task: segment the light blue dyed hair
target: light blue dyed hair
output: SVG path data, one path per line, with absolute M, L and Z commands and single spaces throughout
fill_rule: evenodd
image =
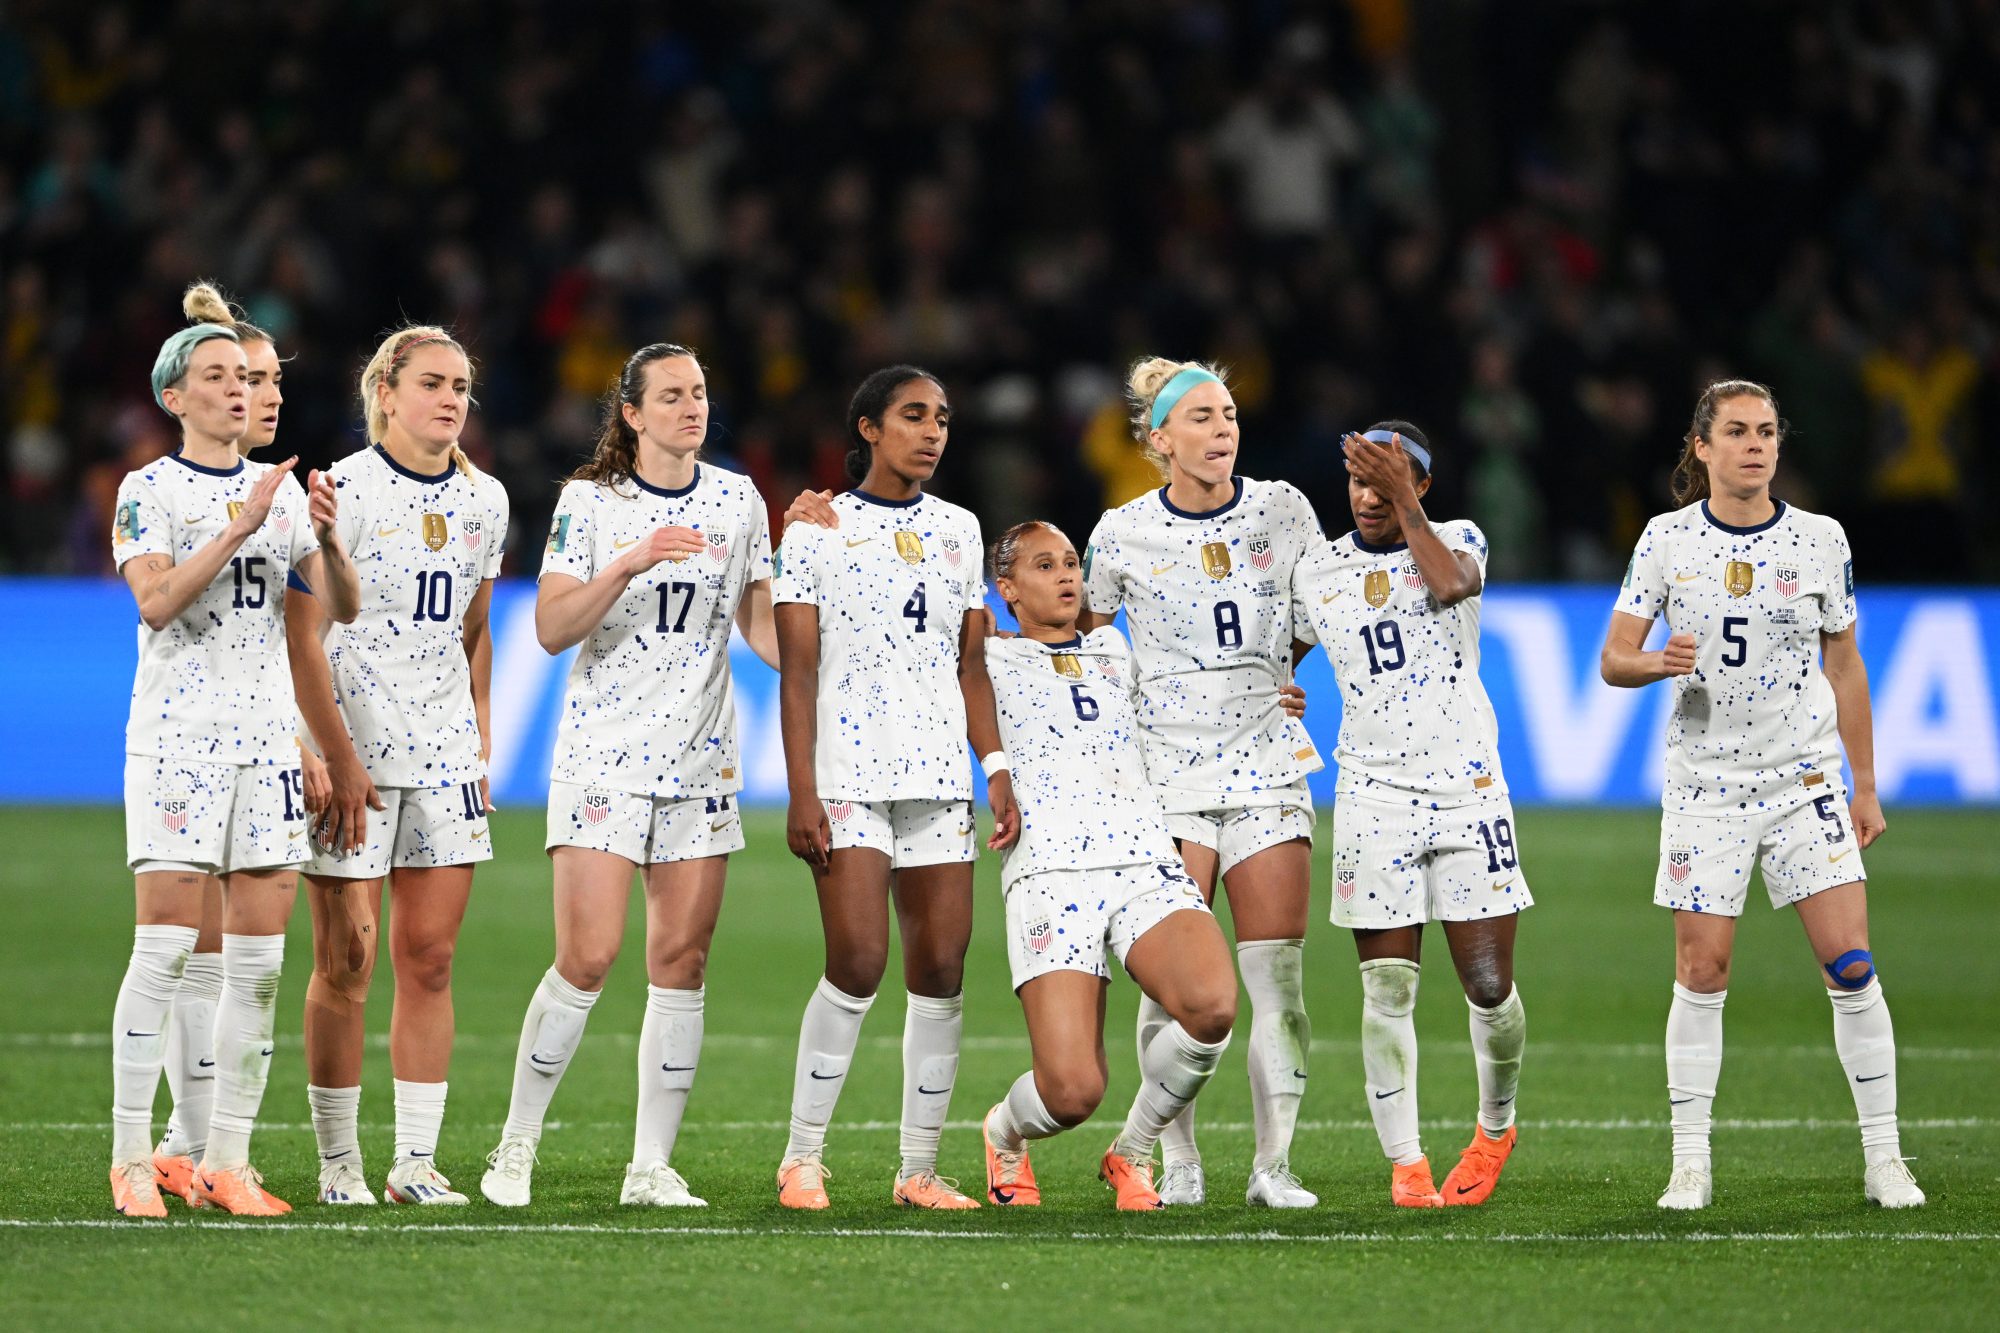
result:
M 221 338 L 237 344 L 241 341 L 234 328 L 204 321 L 173 333 L 163 342 L 152 369 L 151 381 L 154 398 L 163 411 L 167 410 L 163 395 L 166 388 L 179 384 L 185 377 L 192 354 L 196 347 L 210 339 Z

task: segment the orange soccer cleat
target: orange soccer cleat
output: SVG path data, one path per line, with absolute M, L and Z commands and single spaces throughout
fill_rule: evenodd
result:
M 919 1171 L 897 1181 L 893 1191 L 894 1202 L 901 1206 L 940 1210 L 956 1210 L 975 1209 L 980 1206 L 978 1201 L 957 1190 L 955 1182 L 941 1177 L 932 1169 Z
M 990 1123 L 994 1113 L 1000 1109 L 997 1105 L 989 1112 L 981 1127 L 986 1149 L 986 1174 L 989 1201 L 998 1206 L 1037 1206 L 1042 1201 L 1025 1142 L 1019 1151 L 1005 1151 L 996 1147 L 990 1134 Z
M 1444 1206 L 1444 1201 L 1433 1182 L 1431 1170 L 1427 1158 L 1420 1158 L 1417 1162 L 1407 1165 L 1393 1165 L 1391 1201 L 1395 1206 L 1417 1208 L 1436 1208 Z
M 788 1208 L 806 1210 L 822 1210 L 831 1205 L 823 1183 L 830 1174 L 817 1156 L 787 1159 L 780 1167 L 777 1176 L 778 1199 L 781 1205 Z
M 156 1185 L 152 1163 L 142 1160 L 112 1167 L 109 1173 L 115 1211 L 129 1218 L 166 1218 L 167 1212 Z
M 1100 1177 L 1116 1191 L 1116 1206 L 1119 1211 L 1146 1211 L 1162 1209 L 1166 1206 L 1152 1185 L 1152 1162 L 1150 1157 L 1136 1162 L 1118 1153 L 1118 1146 L 1115 1141 L 1101 1159 Z
M 1488 1135 L 1482 1126 L 1476 1126 L 1474 1140 L 1464 1151 L 1459 1162 L 1448 1175 L 1439 1192 L 1446 1206 L 1482 1204 L 1489 1198 L 1498 1182 L 1503 1168 L 1517 1140 L 1517 1129 L 1512 1125 L 1498 1138 Z
M 151 1160 L 156 1186 L 159 1191 L 177 1196 L 190 1207 L 203 1206 L 194 1198 L 193 1181 L 195 1166 L 192 1157 L 185 1155 L 171 1155 L 157 1149 Z
M 241 1167 L 225 1169 L 203 1167 L 195 1171 L 192 1206 L 214 1205 L 236 1216 L 279 1216 L 292 1212 L 291 1206 L 263 1188 L 261 1174 L 247 1164 Z

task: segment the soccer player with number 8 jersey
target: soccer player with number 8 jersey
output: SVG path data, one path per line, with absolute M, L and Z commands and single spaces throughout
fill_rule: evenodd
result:
M 1745 908 L 1752 868 L 1760 868 L 1773 907 L 1793 905 L 1827 981 L 1837 1052 L 1856 1104 L 1864 1154 L 1864 1196 L 1887 1208 L 1917 1207 L 1926 1201 L 1900 1155 L 1894 1032 L 1869 948 L 1863 852 L 1886 828 L 1875 786 L 1868 680 L 1855 640 L 1856 610 L 1851 552 L 1842 526 L 1770 495 L 1785 433 L 1771 389 L 1751 381 L 1711 383 L 1699 398 L 1675 476 L 1676 511 L 1651 519 L 1638 541 L 1602 653 L 1602 678 L 1618 687 L 1673 681 L 1660 850 L 1653 901 L 1675 913 L 1676 974 L 1665 1039 L 1674 1164 L 1659 1207 L 1688 1211 L 1708 1206 L 1713 1190 L 1709 1138 L 1722 1054 L 1722 1025 L 1736 920 Z M 1655 620 L 1664 614 L 1671 634 L 1658 651 L 1643 647 Z M 1855 782 L 1851 794 L 1842 775 L 1842 749 Z

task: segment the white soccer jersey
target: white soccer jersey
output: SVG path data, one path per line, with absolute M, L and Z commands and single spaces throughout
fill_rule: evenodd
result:
M 1302 558 L 1294 577 L 1294 616 L 1312 623 L 1341 690 L 1342 718 L 1336 751 L 1341 791 L 1430 807 L 1456 806 L 1506 792 L 1498 758 L 1496 718 L 1479 676 L 1479 596 L 1443 608 L 1432 598 L 1407 544 L 1373 547 L 1353 532 Z M 1467 520 L 1430 524 L 1450 552 L 1472 554 L 1484 575 L 1488 544 L 1479 529 Z
M 360 613 L 352 625 L 331 624 L 325 641 L 335 696 L 368 776 L 379 786 L 410 788 L 456 785 L 485 777 L 463 636 L 463 619 L 482 582 L 498 575 L 510 513 L 508 499 L 498 480 L 484 473 L 465 474 L 452 465 L 432 476 L 405 469 L 378 446 L 346 456 L 331 467 L 338 493 L 340 530 L 360 576 Z
M 742 789 L 729 656 L 731 629 L 748 586 L 771 577 L 767 509 L 748 477 L 702 464 L 687 487 L 667 491 L 631 477 L 612 487 L 577 479 L 566 484 L 558 501 L 540 572 L 589 581 L 661 526 L 686 526 L 700 531 L 708 541 L 705 555 L 662 562 L 632 580 L 601 622 L 583 641 L 570 670 L 552 772 L 554 781 L 664 798 L 726 795 Z
M 1022 819 L 1021 838 L 1003 855 L 1002 882 L 1008 888 L 1020 877 L 1045 871 L 1179 862 L 1157 791 L 1148 781 L 1130 694 L 1133 672 L 1126 640 L 1108 625 L 1065 644 L 1046 644 L 1024 637 L 986 640 L 986 662 L 995 692 L 1001 734 Z
M 304 488 L 289 476 L 278 489 L 266 518 L 219 574 L 168 627 L 157 631 L 138 623 L 138 659 L 125 748 L 130 755 L 240 764 L 297 764 L 298 716 L 286 648 L 284 613 L 287 577 L 299 561 L 318 549 Z M 118 568 L 137 557 L 162 553 L 180 565 L 221 533 L 270 465 L 242 459 L 230 470 L 202 467 L 175 454 L 127 475 L 121 483 L 111 540 Z
M 1838 522 L 1779 503 L 1772 519 L 1753 527 L 1731 527 L 1714 519 L 1705 501 L 1651 519 L 1639 540 L 1615 609 L 1650 620 L 1663 613 L 1672 632 L 1693 634 L 1697 644 L 1695 671 L 1672 681 L 1676 702 L 1669 722 L 1664 807 L 1671 811 L 1710 815 L 1781 811 L 1842 787 L 1835 698 L 1821 670 L 1819 635 L 1842 631 L 1855 621 L 1851 551 Z
M 815 766 L 819 797 L 862 801 L 969 799 L 972 794 L 963 701 L 957 678 L 959 637 L 965 612 L 983 605 L 983 547 L 977 520 L 970 512 L 926 494 L 895 503 L 850 490 L 832 500 L 841 526 L 831 530 L 801 521 L 786 530 L 775 566 L 774 601 L 813 604 L 819 611 L 820 648 Z
M 1203 515 L 1177 510 L 1162 487 L 1104 515 L 1092 536 L 1084 561 L 1089 607 L 1096 614 L 1126 610 L 1138 676 L 1138 711 L 1147 769 L 1173 813 L 1260 803 L 1261 796 L 1323 767 L 1302 722 L 1283 713 L 1277 691 L 1290 679 L 1287 664 L 1293 638 L 1312 640 L 1312 629 L 1292 616 L 1292 573 L 1298 557 L 1325 540 L 1305 496 L 1288 483 L 1238 479 L 1235 499 Z

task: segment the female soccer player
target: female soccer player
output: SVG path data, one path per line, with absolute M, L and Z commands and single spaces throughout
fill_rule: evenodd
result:
M 822 1155 L 826 1130 L 885 966 L 892 895 L 901 927 L 909 998 L 905 1026 L 901 1161 L 892 1196 L 902 1206 L 965 1210 L 979 1205 L 937 1174 L 937 1151 L 958 1063 L 963 963 L 971 928 L 974 824 L 964 742 L 987 759 L 988 797 L 996 822 L 989 849 L 1009 847 L 1019 832 L 1009 777 L 995 760 L 1001 747 L 981 645 L 986 621 L 980 535 L 975 516 L 924 492 L 946 444 L 951 410 L 936 376 L 899 364 L 865 378 L 850 403 L 848 472 L 859 485 L 831 501 L 838 528 L 797 523 L 785 534 L 772 589 L 781 664 L 781 721 L 790 793 L 788 845 L 813 871 L 826 941 L 826 970 L 805 1010 L 796 1067 L 790 1138 L 778 1174 L 779 1201 L 788 1208 L 827 1208 Z
M 1391 1202 L 1410 1207 L 1481 1204 L 1489 1197 L 1516 1139 L 1515 1101 L 1527 1023 L 1512 973 L 1517 914 L 1532 903 L 1519 863 L 1514 820 L 1498 758 L 1496 721 L 1478 675 L 1480 602 L 1487 554 L 1486 537 L 1470 522 L 1431 523 L 1420 502 L 1432 483 L 1429 440 L 1408 422 L 1388 421 L 1343 441 L 1355 530 L 1301 560 L 1294 578 L 1294 615 L 1310 622 L 1334 669 L 1344 705 L 1338 745 L 1332 921 L 1355 932 L 1363 987 L 1362 1056 L 1369 1108 L 1392 1169 Z M 1415 1014 L 1423 926 L 1439 921 L 1468 1003 L 1480 1098 L 1474 1138 L 1439 1192 L 1419 1143 Z
M 279 652 L 287 576 L 295 567 L 323 582 L 333 617 L 351 620 L 359 598 L 356 574 L 336 525 L 338 501 L 330 479 L 313 474 L 309 497 L 289 477 L 295 458 L 274 467 L 242 460 L 237 449 L 247 424 L 247 360 L 232 326 L 199 321 L 164 341 L 152 371 L 153 397 L 183 430 L 180 451 L 128 475 L 121 484 L 112 535 L 115 560 L 139 604 L 139 659 L 127 735 L 126 802 L 129 861 L 135 874 L 136 940 L 113 1014 L 114 1141 L 110 1177 L 115 1209 L 130 1217 L 164 1217 L 150 1137 L 152 1104 L 166 1054 L 168 1018 L 200 929 L 205 877 L 221 878 L 222 982 L 215 1009 L 213 1052 L 218 1073 L 202 1161 L 193 1174 L 189 1201 L 257 1217 L 289 1212 L 289 1206 L 266 1191 L 248 1159 L 249 1139 L 267 1080 L 285 924 L 294 895 L 294 871 L 306 854 L 306 822 L 296 748 L 297 711 L 291 677 Z
M 1869 951 L 1862 851 L 1886 828 L 1873 772 L 1872 722 L 1866 672 L 1855 641 L 1854 583 L 1849 542 L 1837 521 L 1775 501 L 1769 492 L 1785 434 L 1773 393 L 1761 384 L 1732 379 L 1708 385 L 1698 400 L 1674 480 L 1678 511 L 1652 518 L 1638 542 L 1601 655 L 1604 681 L 1627 688 L 1674 680 L 1655 902 L 1674 911 L 1677 971 L 1665 1038 L 1674 1163 L 1661 1208 L 1702 1209 L 1713 1197 L 1709 1136 L 1722 1052 L 1722 1020 L 1736 919 L 1744 909 L 1752 865 L 1760 865 L 1773 907 L 1793 904 L 1829 985 L 1835 1044 L 1857 1106 L 1865 1164 L 1864 1196 L 1890 1209 L 1921 1206 L 1926 1199 L 1899 1155 L 1894 1030 Z M 1655 619 L 1664 613 L 1671 633 L 1661 650 L 1643 648 Z M 1851 803 L 1840 771 L 1843 748 L 1855 782 Z
M 1158 794 L 1147 782 L 1128 690 L 1133 675 L 1126 641 L 1114 627 L 1078 634 L 1082 564 L 1069 540 L 1051 525 L 1032 521 L 1010 529 L 993 548 L 996 585 L 1020 623 L 1020 637 L 989 639 L 984 646 L 1023 831 L 1002 859 L 1012 980 L 1026 1015 L 1034 1062 L 984 1120 L 988 1199 L 996 1205 L 1034 1205 L 1041 1201 L 1026 1145 L 1082 1124 L 1096 1109 L 1107 1086 L 1102 1024 L 1108 983 L 1107 949 L 1170 1018 L 1141 1055 L 1141 1085 L 1122 1130 L 1101 1160 L 1100 1175 L 1115 1188 L 1120 1211 L 1163 1207 L 1152 1185 L 1152 1151 L 1159 1134 L 1210 1078 L 1228 1042 L 1235 1011 L 1235 978 L 1227 944 L 1199 890 L 1183 872 Z
M 632 876 L 641 870 L 646 893 L 648 998 L 639 1040 L 637 1133 L 620 1198 L 627 1205 L 706 1206 L 669 1162 L 701 1052 L 706 957 L 722 901 L 728 854 L 745 846 L 735 797 L 741 786 L 728 648 L 732 623 L 773 668 L 778 660 L 770 597 L 770 550 L 765 503 L 748 478 L 698 462 L 710 412 L 703 366 L 686 347 L 662 343 L 640 348 L 624 365 L 593 457 L 563 487 L 546 547 L 537 602 L 537 637 L 551 654 L 582 644 L 571 670 L 553 767 L 548 809 L 548 848 L 553 863 L 556 957 L 532 997 L 519 1041 L 509 1116 L 480 1187 L 488 1200 L 506 1207 L 528 1204 L 535 1153 L 548 1107 L 622 943 Z
M 1235 476 L 1239 438 L 1235 405 L 1220 375 L 1203 365 L 1154 357 L 1135 363 L 1128 380 L 1136 434 L 1167 484 L 1103 516 L 1084 555 L 1087 609 L 1078 622 L 1087 634 L 1126 608 L 1137 676 L 1138 722 L 1149 777 L 1161 790 L 1188 875 L 1212 898 L 1218 874 L 1228 893 L 1237 936 L 1237 956 L 1252 1007 L 1248 1057 L 1257 1145 L 1245 1198 L 1253 1205 L 1302 1209 L 1318 1202 L 1289 1171 L 1288 1154 L 1306 1081 L 1310 1031 L 1301 988 L 1313 814 L 1305 776 L 1323 766 L 1301 723 L 1285 714 L 1279 693 L 1311 627 L 1293 622 L 1291 592 L 1294 562 L 1323 539 L 1311 506 L 1293 486 Z M 1170 1204 L 1200 1204 L 1206 1191 L 1189 1108 L 1163 1136 L 1162 1197 Z M 1169 1018 L 1150 997 L 1140 1003 L 1138 1044 L 1143 1054 Z
M 214 1018 L 222 987 L 222 903 L 220 878 L 202 875 L 202 907 L 199 934 L 166 1023 L 165 1073 L 173 1106 L 165 1136 L 154 1151 L 157 1188 L 192 1202 L 194 1171 L 206 1148 L 215 1083 Z M 195 283 L 184 296 L 184 309 L 192 320 L 230 327 L 246 357 L 247 426 L 236 447 L 243 458 L 273 443 L 283 397 L 280 385 L 284 370 L 269 333 L 245 320 L 211 284 Z M 324 762 L 301 742 L 298 750 L 307 816 L 318 816 L 330 791 Z
M 362 1171 L 357 1125 L 365 1001 L 375 956 L 384 877 L 390 884 L 389 941 L 396 985 L 389 1043 L 395 1082 L 395 1161 L 387 1175 L 386 1196 L 395 1203 L 464 1204 L 435 1164 L 454 1026 L 450 981 L 453 950 L 470 894 L 474 863 L 490 859 L 486 770 L 491 649 L 487 612 L 509 519 L 508 498 L 497 480 L 475 471 L 457 444 L 470 406 L 471 368 L 463 348 L 441 327 L 399 329 L 381 343 L 360 379 L 370 447 L 344 458 L 330 470 L 344 496 L 341 531 L 364 572 L 362 610 L 353 624 L 332 630 L 319 653 L 320 626 L 307 598 L 287 625 L 300 683 L 300 707 L 330 771 L 334 794 L 306 870 L 315 934 L 315 966 L 304 1009 L 309 1096 L 321 1159 L 319 1200 L 337 1204 L 374 1203 Z

